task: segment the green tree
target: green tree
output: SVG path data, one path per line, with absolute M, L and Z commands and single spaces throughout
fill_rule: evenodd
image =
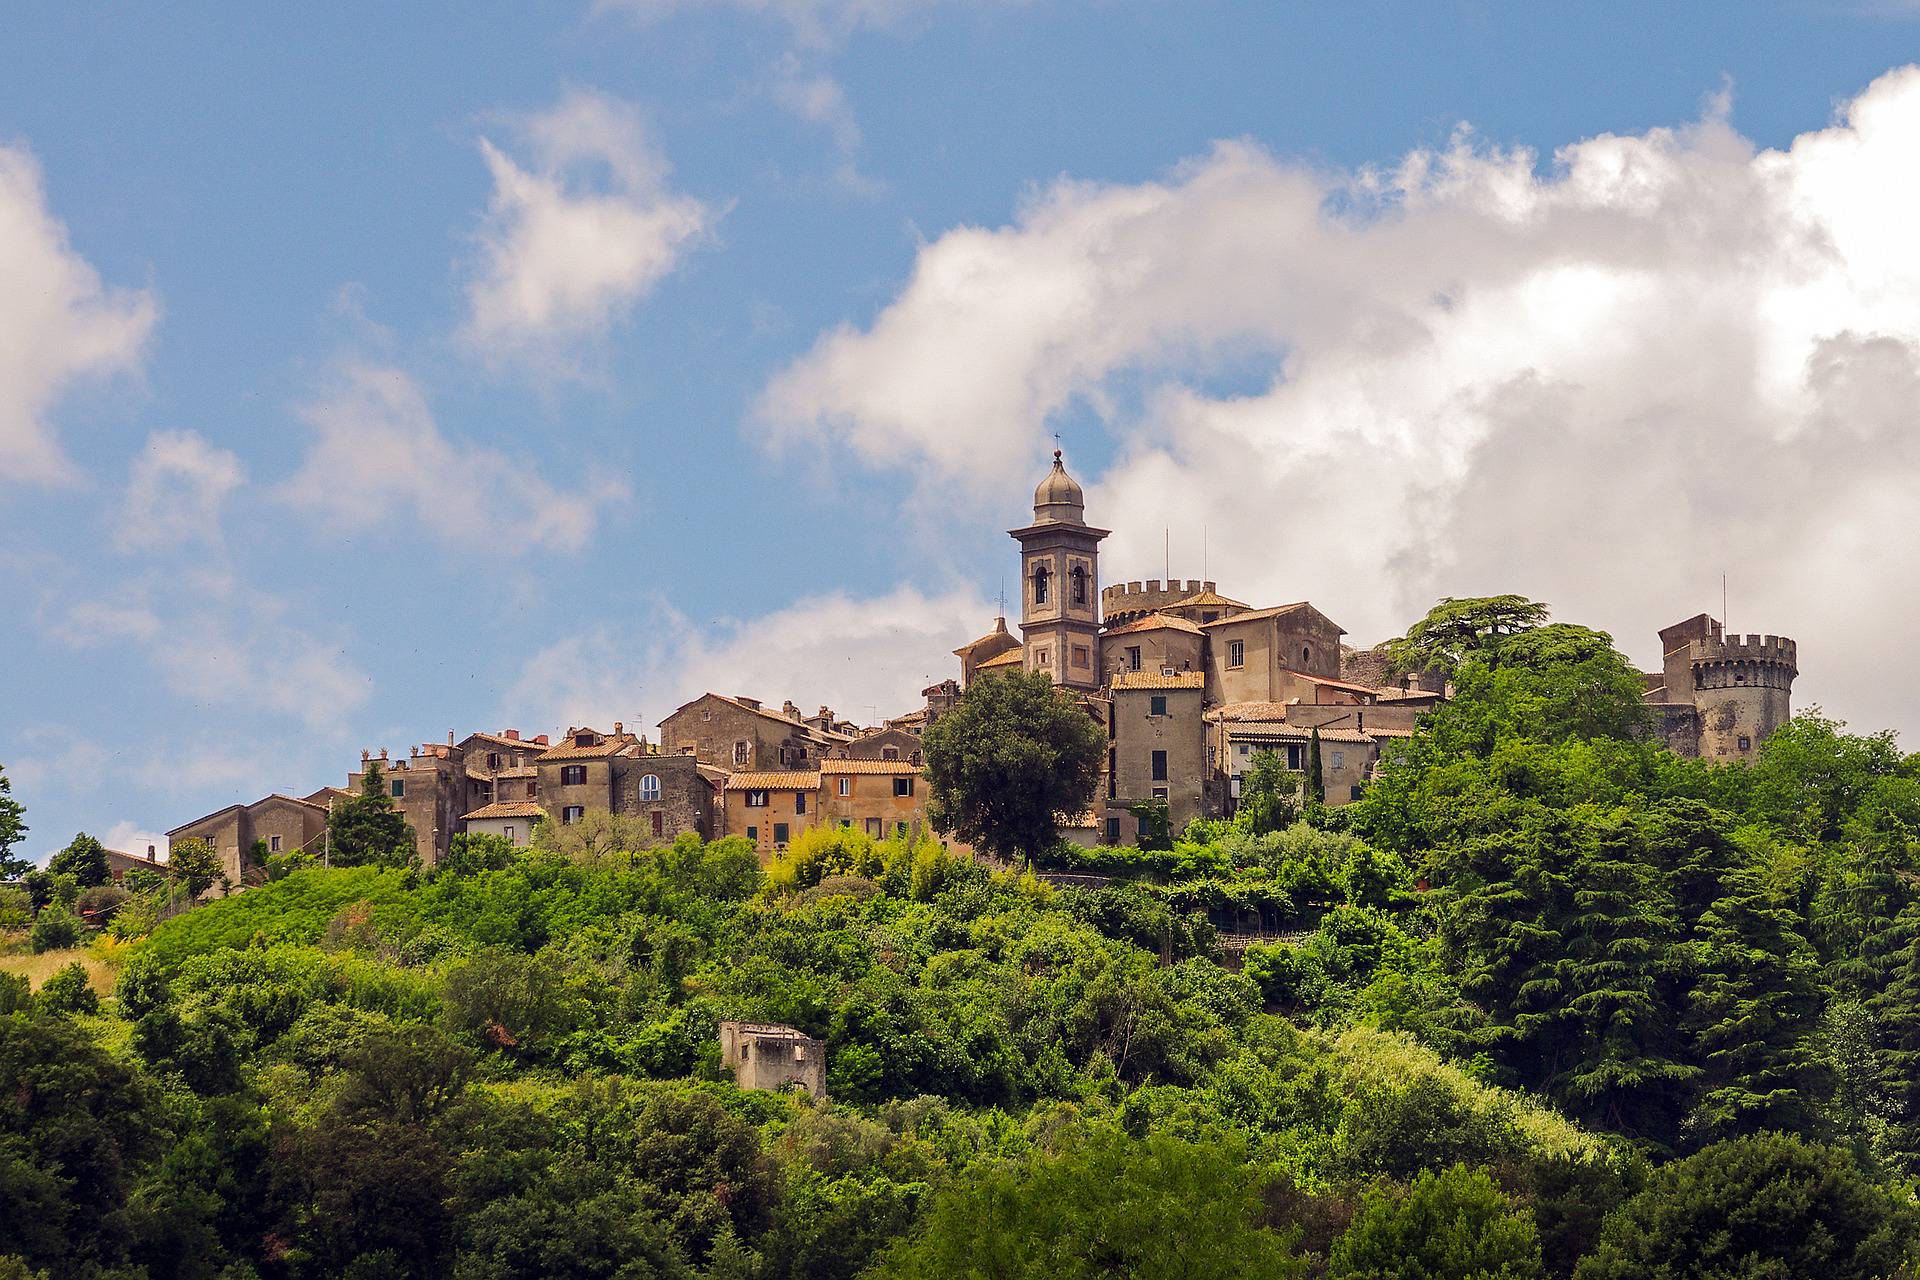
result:
M 395 807 L 386 785 L 384 771 L 379 761 L 369 760 L 364 767 L 360 794 L 334 806 L 328 817 L 328 856 L 333 866 L 371 865 L 405 867 L 417 862 L 417 843 L 414 831 Z
M 436 869 L 445 874 L 471 874 L 475 872 L 506 869 L 520 856 L 520 851 L 510 839 L 498 834 L 462 832 L 451 837 L 447 854 L 439 863 Z
M 1283 830 L 1293 825 L 1299 814 L 1299 775 L 1287 769 L 1278 753 L 1269 749 L 1255 752 L 1242 778 L 1241 789 L 1235 812 L 1235 824 L 1255 836 Z
M 1332 1246 L 1327 1273 L 1331 1280 L 1533 1280 L 1542 1274 L 1541 1246 L 1532 1214 L 1509 1198 L 1485 1171 L 1456 1164 L 1442 1172 L 1422 1171 L 1408 1189 L 1381 1183 L 1366 1193 L 1351 1225 Z
M 1608 1218 L 1595 1249 L 1575 1270 L 1575 1280 L 1880 1280 L 1901 1274 L 1916 1261 L 1916 1210 L 1910 1202 L 1869 1180 L 1849 1154 L 1780 1134 L 1763 1134 L 1716 1144 L 1656 1171 L 1645 1188 Z
M 1105 746 L 1104 732 L 1072 693 L 1056 687 L 1044 673 L 1012 673 L 975 681 L 951 711 L 937 719 L 926 731 L 924 745 L 931 794 L 928 811 L 935 829 L 1008 860 L 1041 854 L 1054 844 L 1059 824 L 1084 812 L 1096 789 Z
M 83 932 L 83 925 L 79 918 L 64 906 L 56 903 L 51 903 L 36 916 L 29 936 L 31 949 L 36 954 L 73 947 L 78 942 Z
M 72 874 L 83 889 L 104 884 L 111 878 L 105 848 L 99 841 L 84 832 L 79 832 L 65 848 L 53 855 L 47 869 L 54 874 Z
M 174 842 L 170 850 L 167 866 L 169 875 L 185 887 L 190 896 L 197 898 L 208 890 L 224 873 L 218 856 L 210 842 L 196 837 Z
M 1019 1169 L 987 1168 L 937 1193 L 918 1233 L 887 1256 L 878 1274 L 898 1280 L 942 1280 L 962 1276 L 1007 1280 L 1108 1277 L 1132 1280 L 1198 1280 L 1301 1276 L 1306 1272 L 1285 1237 L 1261 1224 L 1258 1177 L 1240 1141 L 1216 1134 L 1196 1143 L 1161 1134 L 1136 1141 L 1110 1131 L 1080 1138 L 1059 1155 L 1039 1155 Z
M 1308 802 L 1313 805 L 1325 804 L 1326 795 L 1319 728 L 1315 726 L 1311 731 L 1309 740 L 1305 792 Z
M 24 807 L 12 797 L 11 781 L 6 775 L 4 766 L 0 766 L 0 881 L 19 879 L 32 869 L 32 863 L 13 854 L 13 850 L 29 829 L 24 820 Z
M 1541 625 L 1549 615 L 1548 606 L 1512 594 L 1481 598 L 1444 598 L 1401 637 L 1387 642 L 1385 647 L 1396 670 L 1403 674 L 1435 671 L 1450 675 L 1470 657 L 1487 653 L 1509 637 Z
M 49 1013 L 64 1015 L 79 1014 L 96 1015 L 100 1007 L 99 998 L 92 988 L 90 978 L 84 965 L 77 960 L 51 975 L 44 981 L 38 994 L 37 1003 L 39 1008 Z

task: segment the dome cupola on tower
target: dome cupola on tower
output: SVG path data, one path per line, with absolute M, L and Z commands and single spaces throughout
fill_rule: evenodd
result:
M 1036 488 L 1034 498 L 1034 523 L 1054 522 L 1080 524 L 1084 523 L 1084 496 L 1080 485 L 1071 478 L 1064 469 L 1061 450 L 1055 449 L 1051 471 Z

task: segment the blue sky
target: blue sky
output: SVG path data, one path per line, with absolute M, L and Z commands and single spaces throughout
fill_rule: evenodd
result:
M 1525 589 L 1654 663 L 1651 629 L 1711 605 L 1730 574 L 1733 627 L 1801 639 L 1801 697 L 1872 728 L 1920 724 L 1920 697 L 1881 682 L 1913 630 L 1911 525 L 1920 297 L 1914 157 L 1920 150 L 1920 13 L 1895 5 L 1296 6 L 1010 0 L 636 0 L 599 5 L 19 6 L 0 48 L 0 752 L 44 856 L 82 827 L 128 845 L 232 800 L 341 782 L 361 750 L 516 724 L 529 733 L 618 717 L 647 726 L 703 686 L 876 718 L 901 711 L 990 620 L 1026 497 L 1057 432 L 1111 540 L 1107 578 L 1158 576 L 1164 535 L 1174 566 L 1260 603 L 1310 596 L 1366 644 L 1399 629 L 1437 595 Z

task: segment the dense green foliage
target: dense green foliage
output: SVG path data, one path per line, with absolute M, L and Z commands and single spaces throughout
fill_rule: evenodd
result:
M 0 765 L 0 881 L 16 880 L 30 869 L 31 864 L 14 854 L 13 850 L 29 829 L 24 820 L 24 806 L 12 796 L 11 780 L 6 776 L 4 767 Z
M 1105 733 L 1070 692 L 1056 687 L 1045 673 L 1009 673 L 975 681 L 954 708 L 930 724 L 923 740 L 930 791 L 928 814 L 937 830 L 1009 861 L 1034 856 L 1053 845 L 1059 825 L 1082 814 L 1094 795 L 1106 746 Z
M 364 764 L 360 793 L 331 808 L 328 818 L 327 847 L 330 865 L 346 867 L 364 865 L 406 867 L 419 860 L 415 833 L 394 805 L 381 762 L 372 760 Z
M 100 841 L 82 831 L 62 850 L 53 855 L 48 864 L 48 871 L 56 875 L 71 874 L 82 888 L 104 885 L 109 880 L 110 872 L 105 850 Z
M 0 1274 L 291 1280 L 385 1277 L 1402 1277 L 1441 1280 L 1908 1276 L 1920 1241 L 1920 766 L 1888 737 L 1857 737 L 1811 713 L 1772 737 L 1751 766 L 1678 760 L 1646 735 L 1636 677 L 1600 632 L 1545 622 L 1525 601 L 1453 601 L 1419 636 L 1418 663 L 1450 669 L 1457 696 L 1431 714 L 1358 803 L 1329 811 L 1269 763 L 1238 813 L 1140 848 L 1043 851 L 1096 881 L 1068 889 L 957 857 L 935 842 L 814 829 L 766 866 L 737 838 L 645 849 L 613 823 L 523 849 L 465 836 L 442 867 L 281 865 L 271 882 L 187 911 L 143 887 L 117 909 L 114 932 L 140 938 L 103 1007 L 74 968 L 41 986 L 0 982 Z M 738 1090 L 718 1059 L 721 1019 L 781 1022 L 827 1040 L 830 1101 Z M 76 877 L 37 873 L 15 914 L 78 931 Z M 989 762 L 1019 755 L 986 731 L 955 748 Z

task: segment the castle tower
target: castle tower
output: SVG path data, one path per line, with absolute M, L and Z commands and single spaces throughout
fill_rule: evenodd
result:
M 1664 702 L 1691 703 L 1697 712 L 1698 756 L 1712 761 L 1752 757 L 1766 737 L 1791 717 L 1791 689 L 1797 674 L 1797 644 L 1790 638 L 1768 635 L 1724 636 L 1722 623 L 1704 613 L 1662 630 Z
M 1022 618 L 1021 625 L 1026 670 L 1046 672 L 1056 684 L 1089 690 L 1097 689 L 1101 680 L 1098 668 L 1099 629 L 1098 545 L 1110 531 L 1088 526 L 1084 520 L 1084 498 L 1080 486 L 1065 472 L 1060 451 L 1055 449 L 1052 469 L 1035 490 L 1033 524 L 1009 532 L 1021 547 Z

